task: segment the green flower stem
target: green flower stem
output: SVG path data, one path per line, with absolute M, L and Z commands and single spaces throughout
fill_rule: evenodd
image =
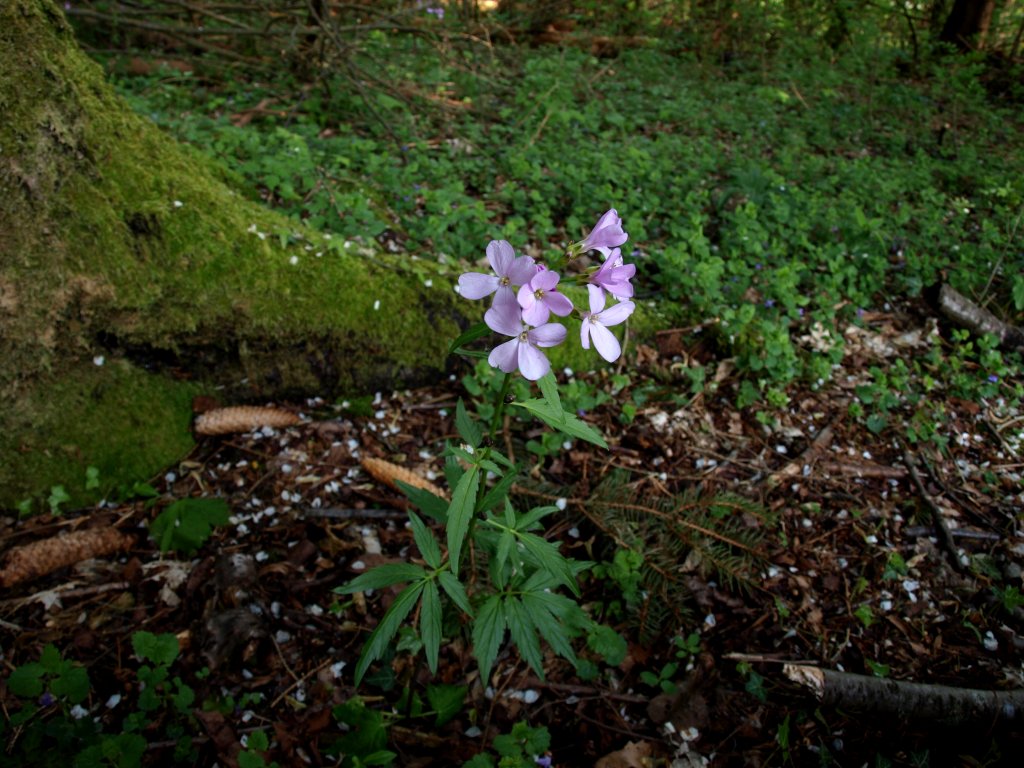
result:
M 481 449 L 481 459 L 489 458 L 491 448 L 504 414 L 506 397 L 511 389 L 513 378 L 513 373 L 505 373 L 495 406 L 487 437 L 484 445 Z M 475 502 L 475 508 L 479 506 L 487 492 L 486 475 L 481 469 L 481 477 Z M 465 541 L 472 541 L 476 520 L 475 513 L 470 519 Z M 469 548 L 465 546 L 460 554 L 459 562 L 460 568 Z
M 505 373 L 502 384 L 491 422 L 488 435 L 489 442 L 493 442 L 499 425 L 504 414 L 505 406 L 505 400 L 510 390 L 513 377 L 512 373 Z

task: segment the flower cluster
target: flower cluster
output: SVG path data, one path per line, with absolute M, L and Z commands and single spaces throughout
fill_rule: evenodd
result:
M 620 247 L 629 238 L 616 211 L 612 209 L 604 214 L 586 238 L 567 247 L 567 255 L 569 262 L 589 251 L 601 252 L 605 261 L 596 269 L 578 277 L 578 281 L 588 283 L 589 311 L 577 311 L 569 298 L 557 289 L 562 276 L 527 256 L 517 256 L 508 241 L 491 241 L 485 252 L 493 274 L 471 272 L 461 275 L 458 282 L 460 295 L 468 299 L 477 300 L 493 295 L 491 307 L 485 312 L 484 321 L 490 329 L 512 338 L 493 349 L 487 359 L 491 365 L 507 373 L 519 370 L 528 380 L 537 380 L 549 372 L 550 364 L 542 349 L 556 346 L 565 340 L 568 331 L 561 323 L 549 322 L 551 314 L 564 318 L 576 312 L 581 320 L 581 345 L 589 350 L 591 341 L 600 355 L 611 363 L 621 355 L 620 343 L 608 327 L 623 323 L 634 311 L 632 278 L 636 271 L 635 265 L 623 263 Z M 616 304 L 606 305 L 609 294 L 617 300 Z

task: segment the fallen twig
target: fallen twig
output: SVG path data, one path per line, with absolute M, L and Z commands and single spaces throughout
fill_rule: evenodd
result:
M 946 523 L 941 510 L 926 489 L 918 471 L 913 458 L 908 451 L 903 452 L 903 461 L 909 472 L 912 482 L 925 504 L 929 509 L 939 540 L 940 545 L 946 553 L 954 569 L 962 573 L 966 570 L 960 559 L 955 542 L 949 528 Z
M 810 689 L 820 702 L 837 707 L 926 721 L 960 725 L 977 722 L 1024 723 L 1024 689 L 1005 691 L 993 691 L 908 682 L 828 670 L 817 667 L 786 664 L 783 669 L 787 678 Z

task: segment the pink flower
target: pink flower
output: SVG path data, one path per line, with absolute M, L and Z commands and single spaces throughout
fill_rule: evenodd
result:
M 522 318 L 525 323 L 536 326 L 546 323 L 551 312 L 559 316 L 566 316 L 571 313 L 573 306 L 571 301 L 563 294 L 556 291 L 556 287 L 560 279 L 557 273 L 545 269 L 537 272 L 529 282 L 521 287 L 518 293 L 518 302 L 522 309 Z
M 605 308 L 605 292 L 597 285 L 588 285 L 590 312 L 583 312 L 581 328 L 581 342 L 584 349 L 589 349 L 591 339 L 600 355 L 608 362 L 613 362 L 622 354 L 619 342 L 607 327 L 622 323 L 634 312 L 635 306 L 632 301 L 624 301 Z
M 611 209 L 602 216 L 593 229 L 579 245 L 583 254 L 592 249 L 602 252 L 607 258 L 611 249 L 624 244 L 629 237 L 622 228 L 622 221 L 615 209 Z
M 515 295 L 512 285 L 519 286 L 528 283 L 535 274 L 535 261 L 527 256 L 516 257 L 514 250 L 507 241 L 490 241 L 486 250 L 488 261 L 495 274 L 491 275 L 474 272 L 463 273 L 459 278 L 460 295 L 468 299 L 480 299 L 495 292 L 494 304 L 498 302 L 499 297 L 511 298 L 514 304 Z
M 632 264 L 627 265 L 623 263 L 620 248 L 614 248 L 606 258 L 603 264 L 590 278 L 590 283 L 602 287 L 619 300 L 630 299 L 633 295 L 634 290 L 629 280 L 636 274 L 636 266 Z
M 493 348 L 488 358 L 489 364 L 507 373 L 519 369 L 524 377 L 532 381 L 543 377 L 550 369 L 550 363 L 540 348 L 554 346 L 563 342 L 567 334 L 565 327 L 557 323 L 547 323 L 531 329 L 524 325 L 521 312 L 517 303 L 496 298 L 494 304 L 485 314 L 485 322 L 492 330 L 514 338 Z

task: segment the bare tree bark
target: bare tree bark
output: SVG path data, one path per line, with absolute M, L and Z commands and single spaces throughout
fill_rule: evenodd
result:
M 820 702 L 837 707 L 883 715 L 895 715 L 903 718 L 954 725 L 997 722 L 1018 725 L 1024 724 L 1024 690 L 994 691 L 915 683 L 865 676 L 801 665 L 785 664 L 783 673 L 791 680 L 810 689 Z
M 1001 320 L 987 310 L 971 301 L 947 284 L 942 284 L 939 293 L 939 308 L 946 317 L 976 334 L 991 333 L 998 338 L 1001 346 L 1007 350 L 1024 352 L 1024 330 Z
M 962 51 L 979 50 L 983 49 L 995 6 L 995 0 L 956 0 L 940 34 L 940 41 L 952 44 Z

